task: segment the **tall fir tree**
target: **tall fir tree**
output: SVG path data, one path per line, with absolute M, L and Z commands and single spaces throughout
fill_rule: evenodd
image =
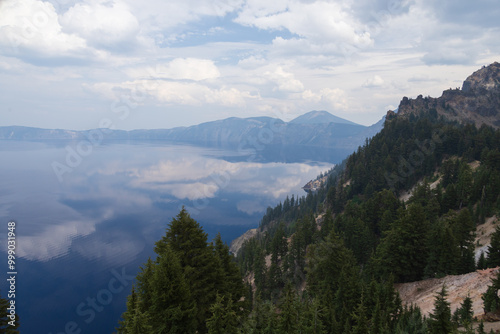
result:
M 156 243 L 155 251 L 158 255 L 155 261 L 148 259 L 136 277 L 137 281 L 127 302 L 127 310 L 123 313 L 118 332 L 123 334 L 164 333 L 175 334 L 204 333 L 208 332 L 207 322 L 211 324 L 211 332 L 219 325 L 221 312 L 227 315 L 222 318 L 229 332 L 234 333 L 240 324 L 236 322 L 240 317 L 243 304 L 241 300 L 245 291 L 240 273 L 229 252 L 228 246 L 222 242 L 219 234 L 211 244 L 207 243 L 207 235 L 196 221 L 190 217 L 186 210 L 182 209 L 169 225 L 164 237 Z
M 434 308 L 433 313 L 430 314 L 429 323 L 429 334 L 448 334 L 453 332 L 454 328 L 451 317 L 450 303 L 446 300 L 447 296 L 446 288 L 443 284 L 441 291 L 436 295 L 434 304 Z
M 153 273 L 151 284 L 152 288 L 152 306 L 150 310 L 151 323 L 159 333 L 193 333 L 201 326 L 196 326 L 197 303 L 190 291 L 189 287 L 179 260 L 176 253 L 168 246 L 163 248 L 161 256 L 159 256 L 155 267 Z
M 386 275 L 393 274 L 398 282 L 406 282 L 420 280 L 424 275 L 428 253 L 428 249 L 426 243 L 426 239 L 428 231 L 428 223 L 426 219 L 425 212 L 420 204 L 411 204 L 406 210 L 401 207 L 398 211 L 399 218 L 395 220 L 390 229 L 382 240 L 377 250 L 376 256 L 374 260 L 374 270 L 380 274 Z
M 463 274 L 475 271 L 475 247 L 474 243 L 475 237 L 475 230 L 476 228 L 469 209 L 467 208 L 463 208 L 454 219 L 454 230 L 459 249 L 459 255 L 457 263 L 456 272 L 458 274 Z
M 207 324 L 208 334 L 236 334 L 240 333 L 239 324 L 239 318 L 237 310 L 233 303 L 231 296 L 227 296 L 217 294 L 215 303 L 210 306 L 211 317 L 207 320 Z
M 488 246 L 487 253 L 486 264 L 487 262 L 488 267 L 492 268 L 498 266 L 500 266 L 500 225 L 499 225 L 495 227 L 495 232 L 492 234 L 491 239 L 490 245 Z
M 166 234 L 160 241 L 156 242 L 155 252 L 161 256 L 166 247 L 170 247 L 174 253 L 179 257 L 180 264 L 183 269 L 186 282 L 189 287 L 192 296 L 196 302 L 196 319 L 198 332 L 206 332 L 206 320 L 210 315 L 210 307 L 216 298 L 217 288 L 224 275 L 219 260 L 211 248 L 207 243 L 207 235 L 202 229 L 198 222 L 195 221 L 183 207 L 179 214 L 171 222 L 167 229 Z

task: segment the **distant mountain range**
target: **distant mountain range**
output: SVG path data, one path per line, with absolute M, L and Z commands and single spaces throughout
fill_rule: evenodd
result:
M 180 127 L 169 129 L 135 130 L 130 131 L 116 130 L 106 130 L 103 141 L 163 141 L 171 143 L 180 143 L 208 147 L 216 147 L 232 149 L 236 149 L 244 153 L 258 152 L 259 159 L 277 161 L 290 162 L 308 160 L 317 160 L 337 163 L 364 143 L 366 138 L 372 137 L 382 129 L 384 119 L 371 126 L 365 126 L 357 124 L 333 115 L 325 111 L 311 111 L 288 122 L 276 118 L 264 117 L 238 118 L 234 117 L 187 127 Z M 36 141 L 47 140 L 84 140 L 97 130 L 80 131 L 45 129 L 16 126 L 0 127 L 0 140 Z

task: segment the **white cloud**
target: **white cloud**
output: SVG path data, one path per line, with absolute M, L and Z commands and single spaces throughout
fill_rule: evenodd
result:
M 3 53 L 9 55 L 15 55 L 25 60 L 29 61 L 35 59 L 55 57 L 60 59 L 66 57 L 79 58 L 86 61 L 90 53 L 84 40 L 77 36 L 63 32 L 58 20 L 58 16 L 52 4 L 46 2 L 34 0 L 25 0 L 21 1 L 11 0 L 5 0 L 0 3 L 0 45 L 2 45 Z
M 437 95 L 482 66 L 498 60 L 500 54 L 498 14 L 499 7 L 489 0 L 469 1 L 387 0 L 313 0 L 309 1 L 289 0 L 218 0 L 211 2 L 200 0 L 150 0 L 143 2 L 128 0 L 76 0 L 72 1 L 0 0 L 0 84 L 4 89 L 0 96 L 8 108 L 17 111 L 1 116 L 2 125 L 21 124 L 80 129 L 96 123 L 91 117 L 104 110 L 109 110 L 109 101 L 139 90 L 143 93 L 141 117 L 137 124 L 131 119 L 116 125 L 120 128 L 157 127 L 159 109 L 184 110 L 171 117 L 164 113 L 160 124 L 185 125 L 236 115 L 240 116 L 273 115 L 277 110 L 286 115 L 296 115 L 312 109 L 326 109 L 363 124 L 375 122 L 384 114 L 387 105 L 397 105 L 402 96 Z M 411 78 L 422 73 L 435 79 L 431 85 Z M 362 87 L 383 87 L 392 92 L 370 92 Z
M 79 36 L 85 39 L 89 45 L 105 49 L 122 48 L 126 49 L 135 44 L 134 41 L 139 31 L 139 22 L 126 5 L 117 1 L 109 2 L 92 2 L 88 3 L 77 3 L 60 17 L 60 21 L 65 31 Z
M 248 92 L 240 91 L 233 87 L 210 87 L 202 84 L 191 82 L 184 82 L 157 80 L 135 80 L 118 83 L 97 83 L 91 86 L 86 85 L 85 88 L 89 91 L 94 92 L 111 100 L 119 100 L 123 96 L 140 96 L 135 102 L 152 102 L 147 100 L 147 98 L 152 99 L 153 103 L 170 104 L 176 104 L 190 106 L 200 106 L 206 104 L 211 104 L 225 106 L 241 106 L 245 105 L 247 99 L 255 98 Z
M 273 72 L 266 71 L 265 76 L 277 84 L 279 90 L 287 92 L 299 92 L 303 90 L 304 86 L 299 80 L 295 79 L 294 74 L 289 72 L 284 71 L 282 67 L 278 66 Z
M 164 63 L 159 62 L 156 66 L 129 68 L 124 71 L 132 77 L 141 79 L 145 78 L 158 79 L 187 80 L 200 81 L 210 79 L 215 79 L 220 77 L 220 71 L 212 60 L 195 58 L 176 58 L 168 62 Z
M 273 29 L 278 30 L 285 29 L 298 37 L 291 38 L 277 37 L 273 43 L 277 47 L 292 48 L 297 51 L 304 52 L 311 52 L 311 48 L 320 48 L 331 52 L 340 53 L 350 46 L 365 48 L 372 45 L 373 41 L 360 22 L 350 14 L 347 8 L 340 2 L 315 1 L 306 3 L 293 1 L 266 2 L 258 0 L 248 2 L 235 20 L 238 23 L 263 29 Z
M 378 75 L 376 75 L 371 78 L 368 79 L 364 82 L 363 87 L 367 88 L 371 88 L 380 87 L 384 84 L 384 80 Z

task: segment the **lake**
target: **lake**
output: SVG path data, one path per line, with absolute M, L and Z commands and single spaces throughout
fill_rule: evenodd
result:
M 321 162 L 321 158 L 309 157 L 314 160 L 291 163 L 274 162 L 254 154 L 250 155 L 236 151 L 152 142 L 104 143 L 90 148 L 81 146 L 78 142 L 30 142 L 0 141 L 0 220 L 3 227 L 0 233 L 0 240 L 3 271 L 7 277 L 7 223 L 12 220 L 16 222 L 16 309 L 20 317 L 21 333 L 59 334 L 64 333 L 112 333 L 125 307 L 125 303 L 140 265 L 153 255 L 154 242 L 162 237 L 167 225 L 184 205 L 212 239 L 219 231 L 225 242 L 229 243 L 248 229 L 257 227 L 267 207 L 274 206 L 288 195 L 305 195 L 301 188 L 306 182 L 332 167 L 333 163 Z M 5 278 L 0 285 L 2 298 L 6 298 L 8 289 Z

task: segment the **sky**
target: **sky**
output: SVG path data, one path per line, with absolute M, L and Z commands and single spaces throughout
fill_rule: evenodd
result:
M 360 124 L 370 125 L 376 122 L 390 109 L 396 109 L 403 96 L 440 96 L 444 89 L 460 87 L 467 76 L 482 67 L 500 59 L 500 3 L 496 0 L 333 0 L 329 1 L 251 0 L 111 0 L 107 1 L 93 0 L 0 0 L 0 126 L 16 125 L 79 130 L 106 127 L 129 130 L 186 126 L 229 117 L 271 116 L 288 121 L 311 110 L 323 110 Z

